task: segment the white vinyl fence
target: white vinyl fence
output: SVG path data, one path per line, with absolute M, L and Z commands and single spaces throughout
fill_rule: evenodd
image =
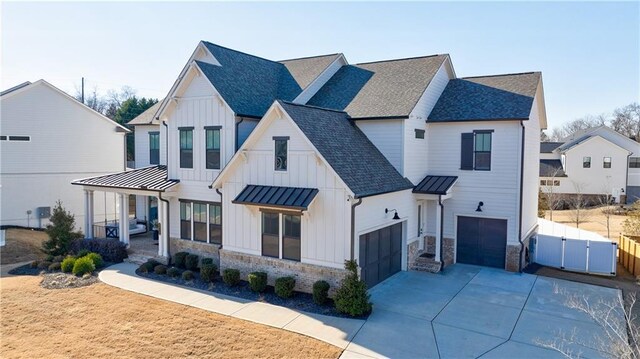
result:
M 595 233 L 578 229 L 543 219 L 538 219 L 538 233 L 535 238 L 533 251 L 534 262 L 547 266 L 559 268 L 564 270 L 604 275 L 615 276 L 616 270 L 617 244 Z

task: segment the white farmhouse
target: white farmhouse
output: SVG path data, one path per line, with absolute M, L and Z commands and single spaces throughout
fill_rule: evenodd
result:
M 365 282 L 372 286 L 401 270 L 430 268 L 437 271 L 445 264 L 460 262 L 517 270 L 526 262 L 529 240 L 536 230 L 540 128 L 547 128 L 541 73 L 529 73 L 463 78 L 456 77 L 449 54 L 350 65 L 342 53 L 276 62 L 201 41 L 154 116 L 160 133 L 159 165 L 76 182 L 85 189 L 151 196 L 159 198 L 160 244 L 157 255 L 166 260 L 177 251 L 196 252 L 215 259 L 222 268 L 239 268 L 243 274 L 256 270 L 269 271 L 270 283 L 279 275 L 296 275 L 298 290 L 309 291 L 314 281 L 323 278 L 335 287 L 343 275 L 344 260 L 357 259 Z M 126 225 L 120 225 L 122 241 L 129 242 Z
M 27 82 L 2 92 L 0 96 L 0 226 L 44 227 L 48 222 L 50 212 L 57 200 L 61 200 L 65 209 L 76 215 L 76 222 L 82 231 L 86 231 L 83 190 L 70 184 L 72 180 L 125 170 L 124 136 L 129 130 L 86 106 L 44 80 L 40 80 L 33 83 Z M 116 203 L 114 195 L 102 193 L 94 198 L 95 220 L 114 220 L 116 216 Z
M 580 194 L 586 197 L 590 197 L 595 201 L 596 197 L 604 195 L 610 196 L 618 203 L 632 203 L 640 198 L 640 143 L 626 137 L 606 126 L 601 126 L 577 132 L 561 142 L 543 142 L 540 146 L 540 187 L 543 192 L 550 192 L 567 196 L 573 196 Z

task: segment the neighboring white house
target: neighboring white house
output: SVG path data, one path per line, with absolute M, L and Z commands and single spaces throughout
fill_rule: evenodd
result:
M 575 195 L 579 193 L 586 196 L 609 195 L 617 202 L 629 203 L 640 199 L 640 143 L 624 136 L 606 126 L 602 126 L 581 131 L 560 142 L 541 142 L 540 185 L 542 192 L 551 192 L 564 195 Z
M 85 231 L 83 191 L 69 183 L 75 179 L 120 171 L 125 168 L 124 136 L 129 130 L 96 112 L 44 80 L 40 80 L 33 83 L 27 82 L 2 92 L 0 96 L 0 225 L 6 226 L 43 227 L 48 223 L 50 212 L 57 200 L 61 200 L 65 208 L 76 216 L 76 224 Z M 116 202 L 113 194 L 102 193 L 94 199 L 95 220 L 114 220 L 116 216 Z
M 76 182 L 87 190 L 101 190 L 129 194 L 142 194 L 159 197 L 160 241 L 159 256 L 166 258 L 180 249 L 200 253 L 218 260 L 221 269 L 238 268 L 243 273 L 261 269 L 270 272 L 270 281 L 281 275 L 296 275 L 298 289 L 308 291 L 315 280 L 324 279 L 336 286 L 343 275 L 344 260 L 357 259 L 364 279 L 371 287 L 400 270 L 412 269 L 420 253 L 433 254 L 435 264 L 461 262 L 518 270 L 525 260 L 528 243 L 536 228 L 540 128 L 547 128 L 541 73 L 526 73 L 457 79 L 448 54 L 350 65 L 341 53 L 276 62 L 201 41 L 154 116 L 160 132 L 160 165 Z M 146 126 L 140 136 L 148 137 Z

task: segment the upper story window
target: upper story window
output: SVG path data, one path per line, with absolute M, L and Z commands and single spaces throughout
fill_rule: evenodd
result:
M 425 130 L 421 129 L 415 129 L 415 138 L 418 139 L 424 139 L 425 137 Z
M 587 156 L 583 157 L 583 168 L 591 168 L 591 157 Z
M 288 162 L 287 157 L 288 159 L 288 143 L 289 137 L 287 136 L 285 137 L 273 137 L 274 142 L 275 146 L 275 160 L 274 167 L 276 171 L 286 171 Z
M 462 133 L 461 150 L 461 170 L 483 170 L 487 171 L 491 169 L 491 158 L 492 136 L 493 130 L 478 130 L 471 133 Z
M 150 164 L 155 165 L 159 164 L 159 160 L 160 138 L 160 133 L 158 132 L 149 132 L 149 142 L 150 160 Z
M 11 135 L 9 136 L 3 135 L 1 136 L 0 137 L 0 141 L 20 142 L 27 142 L 31 140 L 30 137 L 31 136 L 17 136 Z
M 603 168 L 611 168 L 611 157 L 604 157 L 603 160 Z
M 193 127 L 179 127 L 180 139 L 180 168 L 193 168 Z
M 206 169 L 220 169 L 220 136 L 221 126 L 205 126 L 206 158 Z
M 640 168 L 640 157 L 630 157 L 629 160 L 629 168 Z

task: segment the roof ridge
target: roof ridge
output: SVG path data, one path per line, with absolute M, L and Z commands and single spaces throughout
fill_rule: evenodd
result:
M 512 73 L 500 74 L 490 75 L 470 76 L 457 78 L 460 79 L 466 79 L 477 78 L 496 77 L 508 76 L 523 75 L 541 73 L 541 71 L 531 71 L 527 72 Z
M 393 59 L 381 60 L 368 62 L 364 62 L 353 64 L 354 66 L 378 63 L 389 62 L 401 61 L 418 59 L 435 57 L 444 56 L 449 56 L 449 54 L 444 53 L 446 54 L 437 54 L 421 56 L 410 57 Z
M 224 49 L 227 50 L 242 54 L 248 56 L 280 65 L 285 65 L 277 61 L 272 60 L 245 52 L 234 49 L 220 45 L 204 40 L 200 40 L 204 43 L 219 47 Z
M 279 99 L 275 101 L 282 103 L 295 106 L 304 107 L 312 109 L 316 109 L 321 110 L 339 113 L 346 114 L 349 119 L 351 117 L 344 111 L 333 109 L 323 107 L 304 104 L 295 103 Z
M 304 57 L 287 59 L 283 60 L 278 60 L 277 62 L 281 63 L 291 61 L 309 59 L 313 58 L 326 57 L 339 55 L 343 55 L 343 53 L 334 53 L 330 54 L 322 55 L 308 56 Z

